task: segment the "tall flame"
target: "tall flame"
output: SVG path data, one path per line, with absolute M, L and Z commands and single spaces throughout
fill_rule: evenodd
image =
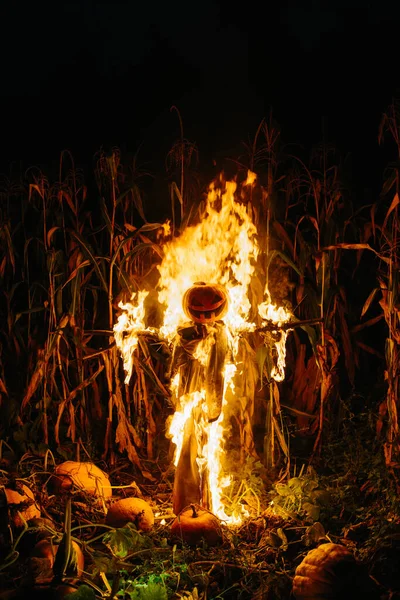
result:
M 157 334 L 172 344 L 176 339 L 178 328 L 188 321 L 183 309 L 182 299 L 186 291 L 198 282 L 224 285 L 229 297 L 229 308 L 223 319 L 227 334 L 229 350 L 224 367 L 224 388 L 220 416 L 210 424 L 207 414 L 206 393 L 203 388 L 177 398 L 177 409 L 170 422 L 169 434 L 176 447 L 174 463 L 178 464 L 183 444 L 185 423 L 196 413 L 195 431 L 198 449 L 197 462 L 200 478 L 207 476 L 211 500 L 210 508 L 217 516 L 231 523 L 240 522 L 240 516 L 226 516 L 223 501 L 223 490 L 231 481 L 223 472 L 224 436 L 229 425 L 227 392 L 234 394 L 234 381 L 241 373 L 238 359 L 239 335 L 256 330 L 256 323 L 249 321 L 251 306 L 249 298 L 249 288 L 256 266 L 259 249 L 256 237 L 258 232 L 245 205 L 234 198 L 238 195 L 236 182 L 226 182 L 225 189 L 221 191 L 221 185 L 212 184 L 209 189 L 203 216 L 198 224 L 188 227 L 177 237 L 164 244 L 164 257 L 158 268 L 160 274 L 158 300 L 164 311 L 162 324 Z M 141 292 L 129 303 L 119 305 L 123 312 L 114 328 L 116 342 L 123 356 L 128 382 L 132 369 L 132 354 L 136 347 L 138 333 L 148 331 L 145 326 L 144 301 L 148 292 Z M 286 331 L 279 331 L 279 327 L 290 319 L 290 313 L 272 304 L 267 285 L 265 291 L 265 301 L 257 307 L 262 323 L 276 324 L 279 339 L 274 341 L 278 357 L 271 376 L 280 382 L 284 377 Z M 193 356 L 202 365 L 206 365 L 214 338 L 210 335 L 198 343 Z M 256 177 L 251 171 L 241 189 L 242 199 L 245 187 L 254 185 Z M 174 395 L 179 395 L 179 373 L 170 384 Z
M 160 274 L 159 301 L 165 308 L 163 325 L 160 330 L 161 335 L 170 341 L 174 338 L 178 327 L 187 321 L 182 306 L 182 296 L 195 282 L 202 281 L 209 283 L 225 285 L 231 301 L 229 311 L 224 320 L 227 325 L 235 331 L 246 328 L 246 320 L 251 306 L 247 295 L 248 289 L 255 266 L 255 261 L 259 252 L 256 240 L 257 231 L 244 205 L 235 201 L 236 182 L 226 182 L 226 188 L 224 193 L 212 183 L 208 195 L 204 218 L 196 225 L 186 228 L 180 236 L 166 244 L 164 248 L 165 254 L 159 269 Z

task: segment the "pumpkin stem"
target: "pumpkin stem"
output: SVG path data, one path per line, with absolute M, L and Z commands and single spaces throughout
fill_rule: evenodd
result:
M 193 512 L 192 513 L 192 518 L 196 518 L 198 517 L 198 513 L 197 512 L 194 504 L 191 504 L 190 507 L 191 507 Z

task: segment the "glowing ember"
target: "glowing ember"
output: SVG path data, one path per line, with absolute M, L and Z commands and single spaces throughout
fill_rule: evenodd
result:
M 225 356 L 215 377 L 223 382 L 219 399 L 207 397 L 218 392 L 208 390 L 208 380 L 196 387 L 196 380 L 180 395 L 181 375 L 178 370 L 170 385 L 176 409 L 169 426 L 169 435 L 176 446 L 174 464 L 178 466 L 185 437 L 185 424 L 193 418 L 197 450 L 196 462 L 200 479 L 200 498 L 204 487 L 208 490 L 210 510 L 220 518 L 232 524 L 240 523 L 242 515 L 226 515 L 223 500 L 223 490 L 232 482 L 223 472 L 224 442 L 230 424 L 228 395 L 235 395 L 235 377 L 241 376 L 238 359 L 240 338 L 243 334 L 255 331 L 260 326 L 276 324 L 276 331 L 272 328 L 273 340 L 278 356 L 271 376 L 280 382 L 284 377 L 286 331 L 280 330 L 281 325 L 290 319 L 290 312 L 272 305 L 267 286 L 265 290 L 265 300 L 258 308 L 260 324 L 249 321 L 251 307 L 249 288 L 256 266 L 259 249 L 256 238 L 257 230 L 245 205 L 236 200 L 237 186 L 235 182 L 226 182 L 224 191 L 212 183 L 210 187 L 204 212 L 199 223 L 186 228 L 180 236 L 164 243 L 164 257 L 158 268 L 160 274 L 158 300 L 163 310 L 163 320 L 158 335 L 176 347 L 180 328 L 189 324 L 182 305 L 183 296 L 197 282 L 223 286 L 229 297 L 228 308 L 222 322 L 227 342 Z M 154 331 L 145 327 L 144 303 L 148 292 L 140 292 L 130 303 L 119 304 L 122 312 L 114 328 L 116 343 L 122 354 L 128 383 L 133 365 L 133 355 L 138 343 L 138 333 Z M 194 343 L 192 359 L 206 374 L 209 367 L 212 353 L 218 351 L 215 325 L 206 323 L 198 325 L 203 333 Z M 257 176 L 250 171 L 242 188 L 253 185 Z M 210 415 L 210 406 L 217 406 L 215 417 Z

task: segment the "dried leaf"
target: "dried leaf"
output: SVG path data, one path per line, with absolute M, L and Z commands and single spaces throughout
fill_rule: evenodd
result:
M 53 235 L 60 227 L 56 226 L 54 227 L 52 227 L 47 233 L 47 245 L 50 246 Z
M 278 221 L 274 220 L 273 222 L 273 226 L 275 230 L 277 233 L 285 243 L 286 247 L 290 250 L 292 257 L 294 257 L 294 246 L 288 234 L 284 228 Z
M 380 291 L 380 288 L 374 288 L 370 293 L 368 296 L 368 297 L 363 306 L 361 313 L 361 318 L 363 317 L 368 310 L 370 306 L 378 291 Z
M 23 412 L 40 384 L 43 378 L 44 373 L 44 369 L 46 362 L 38 363 L 29 383 L 28 387 L 22 402 L 21 407 L 21 413 Z
M 282 542 L 280 547 L 281 547 L 282 550 L 285 551 L 288 549 L 288 541 L 286 536 L 282 528 L 278 528 L 277 531 L 277 533 Z
M 67 203 L 74 215 L 76 216 L 76 208 L 72 200 L 71 196 L 67 191 L 63 190 L 61 190 L 61 196 Z
M 386 263 L 390 265 L 390 258 L 385 257 L 381 255 L 368 244 L 364 243 L 338 243 L 338 244 L 326 246 L 320 250 L 323 251 L 340 249 L 355 250 L 359 250 L 366 249 L 371 251 L 382 260 Z
M 382 354 L 378 351 L 370 346 L 360 341 L 356 341 L 356 345 L 360 347 L 362 349 L 370 354 L 371 354 L 378 357 L 378 358 L 382 359 L 384 358 Z
M 396 193 L 388 210 L 382 227 L 383 231 L 386 227 L 386 225 L 390 215 L 394 209 L 398 206 L 400 201 L 399 199 L 399 195 Z
M 364 329 L 368 327 L 372 326 L 384 318 L 384 314 L 381 314 L 377 316 L 372 318 L 365 322 L 353 327 L 351 330 L 351 333 L 355 333 Z

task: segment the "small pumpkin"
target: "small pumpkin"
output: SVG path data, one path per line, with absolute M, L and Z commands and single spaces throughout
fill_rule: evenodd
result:
M 223 318 L 228 310 L 228 296 L 227 292 L 223 286 L 218 284 L 207 284 L 199 281 L 186 291 L 183 297 L 182 303 L 184 311 L 187 317 L 197 323 L 210 323 Z
M 171 526 L 171 537 L 174 542 L 183 542 L 190 546 L 196 546 L 204 540 L 208 546 L 216 546 L 222 542 L 222 532 L 219 519 L 214 514 L 198 505 L 191 504 L 191 505 L 182 510 L 173 522 Z
M 310 551 L 296 569 L 293 584 L 293 594 L 296 599 L 319 600 L 353 598 L 357 597 L 357 592 L 362 586 L 364 574 L 351 552 L 345 546 L 332 543 L 325 543 Z
M 20 492 L 15 490 L 6 488 L 4 491 L 7 500 L 7 504 L 10 510 L 11 521 L 15 527 L 23 527 L 24 522 L 41 516 L 40 510 L 35 501 L 34 495 L 31 489 L 23 483 L 20 487 Z
M 105 499 L 112 497 L 112 488 L 108 476 L 94 464 L 90 462 L 66 461 L 56 467 L 54 476 L 52 478 L 52 484 L 56 493 L 61 493 L 72 489 L 74 486 L 86 494 Z
M 154 524 L 154 515 L 151 507 L 145 500 L 134 497 L 127 498 L 118 500 L 111 505 L 107 513 L 106 520 L 106 524 L 115 528 L 123 527 L 130 522 L 134 523 L 137 529 L 146 532 L 150 531 Z

